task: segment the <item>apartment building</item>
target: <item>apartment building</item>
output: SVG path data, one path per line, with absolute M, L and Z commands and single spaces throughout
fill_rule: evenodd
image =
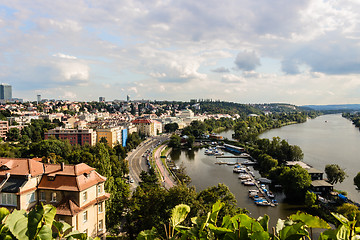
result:
M 88 145 L 92 146 L 96 144 L 96 132 L 92 129 L 80 129 L 82 128 L 76 129 L 67 129 L 59 127 L 57 127 L 57 128 L 49 130 L 48 132 L 44 134 L 45 139 L 49 139 L 50 137 L 54 137 L 57 139 L 64 140 L 68 139 L 71 145 L 77 145 L 75 144 L 81 145 L 90 144 Z
M 155 136 L 161 133 L 162 133 L 162 123 L 158 121 L 152 119 L 142 118 L 138 118 L 131 122 L 137 127 L 137 129 L 138 133 L 147 136 Z
M 122 132 L 123 128 L 119 126 L 115 126 L 117 127 L 111 127 L 99 128 L 96 130 L 97 136 L 97 142 L 101 142 L 99 141 L 103 138 L 105 138 L 107 142 L 110 147 L 114 147 L 117 144 L 122 144 Z
M 58 221 L 64 221 L 73 226 L 73 230 L 77 230 L 86 233 L 92 237 L 99 237 L 104 238 L 106 233 L 105 216 L 105 201 L 111 196 L 103 190 L 106 179 L 89 166 L 83 163 L 75 165 L 55 164 L 45 164 L 40 162 L 40 159 L 28 159 L 0 158 L 0 206 L 8 208 L 9 210 L 18 209 L 24 209 L 28 211 L 41 202 L 45 204 L 53 204 L 57 209 L 57 214 L 55 218 Z
M 8 132 L 9 128 L 8 121 L 0 121 L 0 136 L 2 139 L 6 139 L 7 138 L 6 133 Z

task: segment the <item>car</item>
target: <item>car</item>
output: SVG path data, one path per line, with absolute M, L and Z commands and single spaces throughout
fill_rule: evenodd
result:
M 131 177 L 129 180 L 130 183 L 134 183 L 134 181 Z

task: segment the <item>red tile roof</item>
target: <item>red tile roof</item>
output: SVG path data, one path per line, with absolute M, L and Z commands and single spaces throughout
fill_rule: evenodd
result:
M 39 189 L 50 189 L 54 190 L 75 191 L 81 191 L 99 183 L 106 181 L 106 178 L 102 176 L 98 173 L 94 169 L 83 163 L 76 165 L 64 165 L 62 170 L 60 165 L 44 164 L 45 173 L 40 182 L 38 186 Z M 55 178 L 52 181 L 51 178 Z
M 32 177 L 37 176 L 43 174 L 43 165 L 42 163 L 38 161 L 33 159 L 19 158 L 0 158 L 0 175 L 2 176 L 7 174 L 5 173 L 9 173 L 12 175 L 18 175 L 25 176 L 31 174 Z
M 152 123 L 152 120 L 150 119 L 136 119 L 132 121 L 132 123 L 136 124 L 139 123 L 137 124 L 144 123 Z

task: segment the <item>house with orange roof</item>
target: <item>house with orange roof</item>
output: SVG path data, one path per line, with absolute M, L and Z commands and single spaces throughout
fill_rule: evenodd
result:
M 39 159 L 0 158 L 0 206 L 8 208 L 9 210 L 18 209 L 22 209 L 29 210 L 39 203 L 54 205 L 57 209 L 56 220 L 66 222 L 72 226 L 74 230 L 86 233 L 90 236 L 95 237 L 105 237 L 106 230 L 105 219 L 105 201 L 111 196 L 104 189 L 106 178 L 97 173 L 95 169 L 83 163 L 75 165 L 41 163 Z

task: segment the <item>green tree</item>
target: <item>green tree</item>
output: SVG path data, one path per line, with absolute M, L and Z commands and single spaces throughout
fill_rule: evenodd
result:
M 281 183 L 284 189 L 284 191 L 287 197 L 291 199 L 302 201 L 304 200 L 305 194 L 308 188 L 311 184 L 311 178 L 307 171 L 300 166 L 296 165 L 291 168 L 285 167 L 280 177 L 281 179 Z
M 180 148 L 181 146 L 181 140 L 180 136 L 174 134 L 174 136 L 173 134 L 170 138 L 169 145 L 168 143 L 169 147 L 177 148 Z
M 360 188 L 360 172 L 358 172 L 356 176 L 354 178 L 354 185 L 356 185 L 359 190 Z
M 7 140 L 10 141 L 19 141 L 21 137 L 20 132 L 21 131 L 17 128 L 10 128 L 6 134 L 7 136 Z
M 164 128 L 166 132 L 174 132 L 179 129 L 179 127 L 177 123 L 169 123 L 165 125 Z
M 331 184 L 335 184 L 339 182 L 339 183 L 343 182 L 346 176 L 347 176 L 343 168 L 342 170 L 339 165 L 335 164 L 330 164 L 325 166 L 325 172 L 327 176 L 328 180 Z
M 305 195 L 305 201 L 304 201 L 306 206 L 309 207 L 313 206 L 316 202 L 316 200 L 317 198 L 315 193 L 308 191 L 307 191 Z

